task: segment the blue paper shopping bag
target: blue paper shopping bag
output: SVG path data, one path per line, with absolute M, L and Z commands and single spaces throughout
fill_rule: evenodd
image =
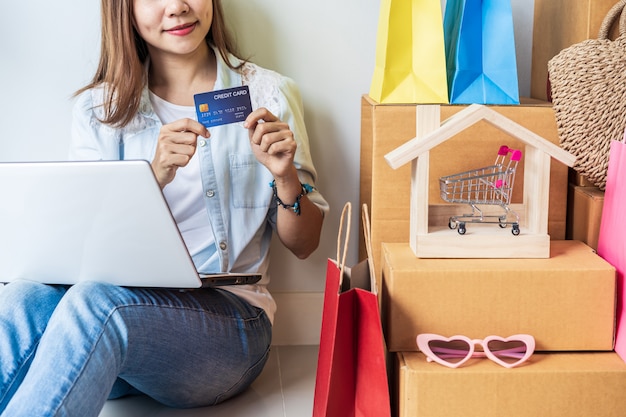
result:
M 444 17 L 444 35 L 450 104 L 519 104 L 519 92 L 511 0 L 447 0 Z

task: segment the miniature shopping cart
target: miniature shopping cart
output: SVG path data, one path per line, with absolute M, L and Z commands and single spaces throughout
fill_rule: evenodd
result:
M 473 213 L 450 217 L 448 225 L 450 229 L 457 229 L 458 233 L 462 235 L 466 233 L 466 223 L 497 223 L 502 229 L 512 224 L 512 234 L 516 236 L 520 234 L 519 223 L 519 215 L 509 207 L 515 178 L 516 168 L 522 156 L 521 151 L 512 149 L 505 145 L 500 147 L 494 165 L 447 176 L 440 178 L 440 187 L 441 197 L 444 201 L 452 203 L 461 203 L 470 204 Z M 504 210 L 504 214 L 492 215 L 485 215 L 478 205 L 498 205 Z

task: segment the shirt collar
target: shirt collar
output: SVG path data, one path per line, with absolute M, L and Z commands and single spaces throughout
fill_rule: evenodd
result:
M 234 86 L 239 86 L 243 84 L 242 77 L 240 72 L 232 70 L 226 63 L 215 46 L 211 46 L 214 52 L 216 58 L 217 68 L 217 73 L 214 90 L 217 90 L 227 88 Z M 158 117 L 154 111 L 150 100 L 148 84 L 146 84 L 143 89 L 138 113 L 144 117 L 159 121 Z M 239 65 L 242 61 L 230 54 L 228 56 L 229 60 L 233 66 Z M 150 63 L 149 56 L 144 66 L 144 70 L 147 78 L 147 74 Z

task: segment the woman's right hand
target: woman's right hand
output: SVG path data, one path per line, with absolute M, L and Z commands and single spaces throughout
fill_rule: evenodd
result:
M 163 126 L 160 131 L 154 159 L 151 164 L 155 176 L 159 184 L 162 189 L 173 180 L 179 167 L 183 167 L 187 165 L 196 151 L 197 141 L 198 135 L 207 138 L 211 135 L 207 128 L 200 123 L 194 120 L 186 118 L 171 123 Z

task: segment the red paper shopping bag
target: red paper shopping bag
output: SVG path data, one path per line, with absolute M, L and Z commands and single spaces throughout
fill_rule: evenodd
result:
M 615 350 L 624 361 L 626 361 L 626 292 L 624 280 L 626 269 L 626 224 L 624 220 L 626 209 L 626 144 L 613 139 L 610 145 L 610 149 L 603 209 L 599 234 L 597 253 L 616 268 L 617 282 L 617 303 L 616 307 L 617 319 L 617 330 L 615 342 Z
M 351 268 L 344 265 L 350 233 L 351 204 L 348 202 L 343 209 L 338 237 L 336 260 L 328 259 L 320 342 L 314 400 L 313 417 L 390 417 L 390 402 L 382 327 L 380 319 L 372 259 L 369 220 L 366 205 L 363 206 L 363 215 L 365 240 L 369 258 Z M 345 221 L 346 225 L 343 253 L 341 253 L 341 240 Z

